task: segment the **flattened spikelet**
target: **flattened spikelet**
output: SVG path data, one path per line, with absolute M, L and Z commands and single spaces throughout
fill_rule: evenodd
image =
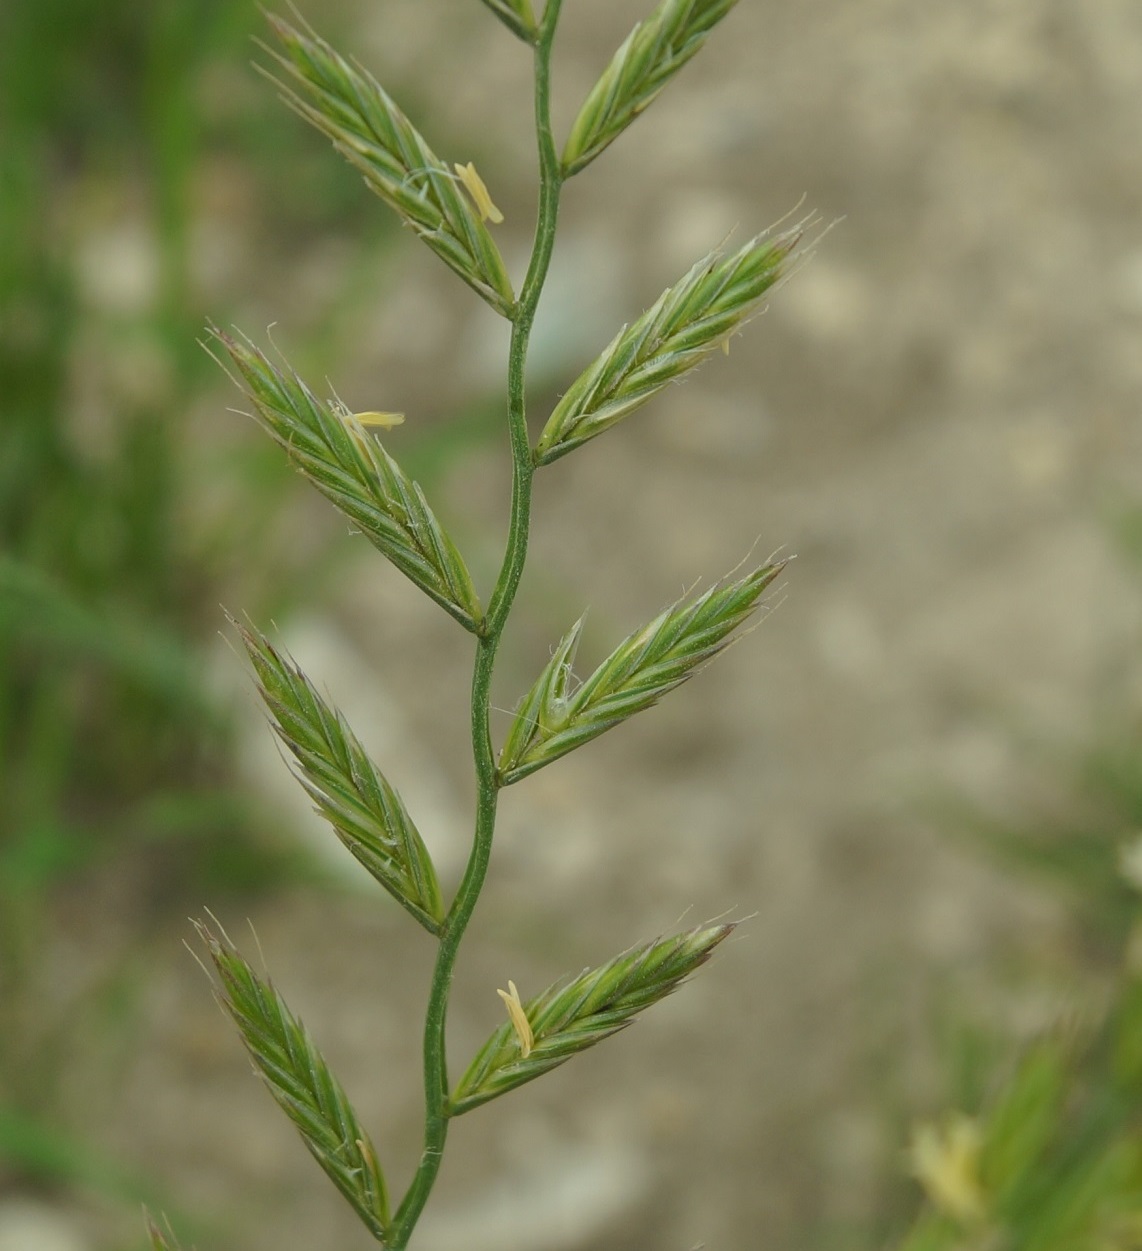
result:
M 603 352 L 566 391 L 543 429 L 533 454 L 536 465 L 548 464 L 617 423 L 671 383 L 681 380 L 720 347 L 727 348 L 729 336 L 756 311 L 764 295 L 784 273 L 804 227 L 799 226 L 775 238 L 759 236 L 725 259 L 715 251 L 696 264 L 682 280 L 667 290 L 631 327 L 624 327 Z
M 293 369 L 278 370 L 257 347 L 210 326 L 209 333 L 224 350 L 239 374 L 236 380 L 254 406 L 256 419 L 284 450 L 296 467 L 400 570 L 469 630 L 477 632 L 483 614 L 463 558 L 432 512 L 422 492 L 356 416 L 337 403 L 321 403 Z
M 638 1012 L 666 997 L 690 974 L 708 960 L 713 951 L 736 928 L 732 923 L 698 928 L 633 948 L 602 966 L 552 986 L 518 1008 L 528 1022 L 533 1041 L 525 1053 L 520 1046 L 515 1014 L 496 1030 L 474 1058 L 449 1099 L 449 1110 L 456 1116 L 532 1080 L 633 1023 Z
M 271 52 L 284 77 L 275 80 L 288 104 L 332 141 L 336 149 L 363 174 L 367 185 L 399 214 L 409 227 L 484 299 L 506 317 L 512 313 L 515 297 L 502 257 L 478 213 L 466 199 L 449 170 L 383 88 L 363 69 L 342 58 L 326 41 L 274 15 L 266 16 L 285 53 Z
M 564 173 L 569 176 L 584 168 L 650 105 L 672 76 L 697 53 L 712 29 L 734 6 L 738 0 L 662 0 L 657 9 L 631 31 L 584 103 L 568 137 L 562 159 Z
M 237 1025 L 250 1057 L 273 1097 L 297 1128 L 307 1148 L 355 1210 L 375 1238 L 384 1243 L 389 1220 L 387 1189 L 371 1141 L 358 1121 L 347 1096 L 303 1026 L 271 984 L 259 977 L 224 936 L 201 923 L 197 927 L 218 975 L 216 990 L 220 1003 Z
M 688 679 L 699 666 L 716 656 L 753 611 L 764 591 L 782 571 L 786 562 L 769 563 L 736 582 L 714 587 L 701 595 L 681 599 L 640 630 L 629 636 L 579 687 L 571 688 L 571 668 L 582 625 L 582 618 L 564 637 L 552 658 L 517 709 L 500 757 L 499 768 L 503 785 L 517 781 L 637 713 L 654 705 L 662 696 Z
M 432 933 L 438 933 L 445 913 L 432 860 L 401 799 L 376 766 L 339 711 L 327 704 L 295 662 L 275 649 L 262 634 L 233 620 L 253 665 L 262 697 L 273 719 L 275 729 L 296 762 L 298 779 L 347 849 L 394 898 Z

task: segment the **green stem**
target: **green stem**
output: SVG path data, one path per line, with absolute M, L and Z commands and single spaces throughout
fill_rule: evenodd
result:
M 493 841 L 499 785 L 489 721 L 490 689 L 497 650 L 519 585 L 527 555 L 534 463 L 526 424 L 525 371 L 529 337 L 553 250 L 562 177 L 550 122 L 550 78 L 551 50 L 562 0 L 548 0 L 535 47 L 535 115 L 539 154 L 540 192 L 536 231 L 529 267 L 514 311 L 508 370 L 508 419 L 513 468 L 511 509 L 507 547 L 476 650 L 471 695 L 471 730 L 477 785 L 476 823 L 472 848 L 466 869 L 442 928 L 427 1010 L 424 1035 L 425 1135 L 420 1164 L 394 1218 L 387 1242 L 390 1251 L 403 1251 L 435 1183 L 445 1144 L 449 1118 L 445 1036 L 447 1009 L 456 955 L 485 880 Z

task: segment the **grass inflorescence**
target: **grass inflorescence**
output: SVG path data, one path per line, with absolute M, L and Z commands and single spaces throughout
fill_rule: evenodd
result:
M 801 230 L 755 238 L 727 257 L 715 251 L 698 262 L 572 381 L 533 445 L 525 418 L 525 370 L 532 326 L 552 254 L 562 187 L 630 126 L 733 8 L 734 0 L 665 0 L 631 32 L 583 105 L 560 154 L 551 128 L 549 75 L 562 0 L 548 0 L 538 18 L 530 0 L 483 0 L 490 11 L 532 52 L 535 69 L 535 128 L 539 160 L 539 206 L 531 259 L 517 293 L 488 227 L 501 216 L 474 164 L 443 160 L 380 84 L 305 26 L 271 15 L 273 76 L 288 104 L 325 135 L 412 231 L 511 325 L 505 416 L 513 472 L 509 532 L 498 577 L 487 596 L 478 596 L 459 548 L 417 486 L 379 439 L 397 415 L 351 413 L 335 396 L 320 400 L 285 360 L 275 363 L 248 339 L 211 326 L 209 347 L 229 369 L 257 420 L 301 473 L 400 571 L 473 636 L 472 748 L 477 789 L 472 850 L 463 877 L 451 895 L 444 891 L 413 817 L 346 721 L 291 658 L 252 626 L 235 623 L 275 730 L 305 790 L 340 841 L 438 944 L 424 1024 L 424 1145 L 413 1179 L 399 1202 L 391 1205 L 379 1154 L 309 1033 L 267 979 L 254 972 L 215 924 L 199 927 L 216 974 L 216 989 L 263 1079 L 326 1172 L 379 1243 L 393 1251 L 407 1247 L 437 1177 L 451 1119 L 536 1078 L 626 1027 L 698 969 L 735 928 L 713 923 L 653 940 L 522 1001 L 513 982 L 502 995 L 508 1017 L 475 1055 L 458 1081 L 450 1082 L 445 1055 L 445 1029 L 455 958 L 482 889 L 493 847 L 499 791 L 658 702 L 722 651 L 757 610 L 785 563 L 768 560 L 744 575 L 682 598 L 628 637 L 582 682 L 571 672 L 583 621 L 572 627 L 520 703 L 498 752 L 490 728 L 491 675 L 527 557 L 533 482 L 538 470 L 594 438 L 729 342 L 790 264 Z M 156 1249 L 174 1247 L 171 1237 L 151 1221 L 148 1232 Z

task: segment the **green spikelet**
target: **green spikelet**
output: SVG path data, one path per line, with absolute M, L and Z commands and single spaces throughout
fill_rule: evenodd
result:
M 696 264 L 680 282 L 667 290 L 632 326 L 623 328 L 599 357 L 569 386 L 546 424 L 534 451 L 536 465 L 548 464 L 617 423 L 671 383 L 681 380 L 721 346 L 728 346 L 730 336 L 758 307 L 764 295 L 782 275 L 801 235 L 800 227 L 772 239 L 760 235 L 727 259 L 714 252 Z
M 733 8 L 737 0 L 664 0 L 652 14 L 632 30 L 589 95 L 573 125 L 561 159 L 566 177 L 579 172 L 623 132 L 651 104 L 672 76 L 698 52 L 714 26 Z
M 389 1217 L 387 1190 L 372 1143 L 359 1123 L 348 1098 L 304 1028 L 269 982 L 262 980 L 223 935 L 200 923 L 198 929 L 219 977 L 217 992 L 221 1004 L 235 1022 L 252 1060 L 276 1101 L 296 1127 L 308 1149 L 377 1240 L 385 1243 Z
M 571 667 L 583 621 L 576 622 L 517 709 L 500 757 L 499 770 L 504 785 L 517 781 L 637 713 L 654 705 L 662 696 L 688 679 L 698 667 L 718 654 L 753 611 L 765 590 L 786 566 L 784 561 L 765 565 L 739 581 L 716 587 L 699 596 L 682 598 L 639 631 L 629 636 L 582 684 L 572 690 Z
M 286 55 L 270 52 L 286 77 L 275 80 L 289 106 L 331 139 L 336 149 L 363 174 L 366 184 L 401 216 L 405 223 L 448 265 L 502 315 L 510 316 L 516 299 L 499 250 L 446 164 L 436 155 L 402 111 L 370 75 L 341 57 L 331 46 L 311 32 L 301 30 L 275 15 L 266 16 Z
M 256 419 L 284 450 L 297 468 L 398 568 L 465 627 L 477 633 L 483 612 L 462 556 L 432 512 L 419 486 L 411 481 L 365 426 L 338 402 L 320 403 L 296 372 L 278 370 L 258 348 L 210 326 L 209 334 L 224 349 L 238 373 L 238 383 L 254 406 Z
M 733 924 L 697 928 L 666 939 L 660 939 L 629 950 L 603 966 L 585 972 L 567 982 L 555 984 L 521 1006 L 531 1030 L 527 1055 L 523 1056 L 517 1027 L 510 1020 L 497 1029 L 477 1054 L 449 1098 L 449 1111 L 456 1116 L 538 1077 L 634 1022 L 637 1013 L 669 995 L 686 977 L 707 961 L 715 948 L 735 929 Z
M 279 736 L 297 763 L 299 780 L 347 849 L 401 905 L 432 933 L 438 933 L 445 912 L 431 858 L 400 798 L 382 775 L 340 713 L 325 702 L 295 663 L 275 649 L 263 635 L 232 620 L 249 654 L 262 695 Z

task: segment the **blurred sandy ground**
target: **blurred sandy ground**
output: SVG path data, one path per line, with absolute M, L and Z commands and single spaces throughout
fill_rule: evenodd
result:
M 652 1251 L 873 1248 L 900 1192 L 902 1126 L 940 1095 L 933 1023 L 950 998 L 1017 1036 L 1043 1023 L 1065 991 L 1069 961 L 1067 917 L 1049 898 L 998 873 L 941 831 L 932 797 L 953 792 L 992 813 L 1017 813 L 1050 785 L 1050 772 L 1096 734 L 1136 724 L 1141 699 L 1139 578 L 1114 546 L 1114 518 L 1142 497 L 1142 10 L 1130 0 L 968 0 L 950 8 L 891 0 L 743 0 L 699 57 L 624 138 L 570 185 L 530 383 L 535 419 L 598 348 L 706 250 L 809 208 L 835 227 L 729 354 L 536 480 L 533 556 L 497 679 L 496 702 L 509 709 L 573 618 L 591 606 L 583 667 L 689 586 L 775 549 L 795 554 L 777 610 L 708 672 L 652 712 L 506 793 L 490 885 L 459 965 L 451 1026 L 456 1067 L 501 1019 L 495 988 L 511 976 L 525 994 L 647 936 L 722 913 L 750 918 L 711 969 L 620 1039 L 458 1124 L 419 1245 L 422 1251 Z M 187 1209 L 218 1225 L 221 1251 L 369 1245 L 257 1084 L 178 940 L 187 928 L 173 916 L 124 1088 L 94 1113 L 122 1158 L 158 1174 Z M 303 665 L 342 704 L 417 817 L 452 882 L 463 863 L 472 788 L 465 737 L 469 639 L 364 547 L 328 598 L 280 629 Z M 367 887 L 347 895 L 281 898 L 251 917 L 278 985 L 308 1022 L 369 1123 L 398 1192 L 419 1150 L 418 1031 L 431 945 Z M 508 220 L 496 235 L 517 276 L 526 260 L 534 202 L 528 56 L 475 0 L 379 0 L 359 8 L 355 52 L 402 101 L 448 161 L 474 159 Z M 466 418 L 466 396 L 495 394 L 505 334 L 492 313 L 410 240 L 385 259 L 382 283 L 340 332 L 337 389 L 353 407 L 407 410 L 407 430 Z M 362 262 L 347 236 L 306 242 L 292 271 L 240 297 L 239 323 L 257 337 L 270 320 L 286 353 L 299 346 Z M 493 578 L 507 515 L 505 447 L 477 442 L 434 488 L 483 587 Z M 627 0 L 569 0 L 557 54 L 556 115 L 562 132 L 613 48 L 647 6 Z M 250 723 L 247 767 L 256 786 L 289 787 L 235 659 L 219 662 Z M 260 222 L 233 211 L 199 223 L 205 253 L 257 257 Z M 299 490 L 297 530 L 338 523 Z M 240 575 L 226 604 L 244 608 Z M 221 917 L 241 942 L 244 917 Z

